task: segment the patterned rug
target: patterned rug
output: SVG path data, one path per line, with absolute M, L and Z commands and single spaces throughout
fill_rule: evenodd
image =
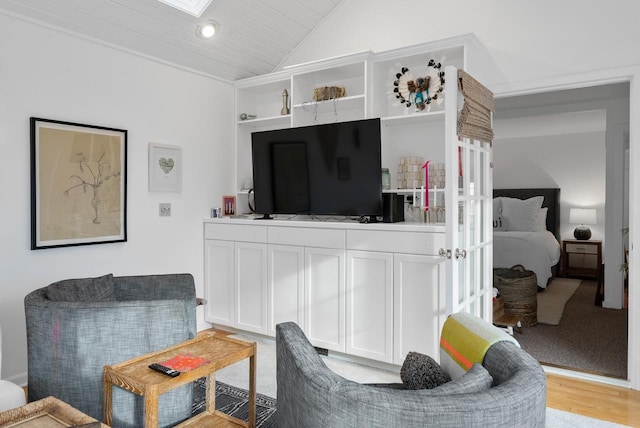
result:
M 215 398 L 216 409 L 227 414 L 243 420 L 248 420 L 248 391 L 216 381 L 216 400 Z M 276 399 L 260 394 L 256 394 L 256 428 L 272 428 L 276 426 Z M 192 416 L 201 413 L 205 408 L 205 401 L 206 389 L 204 377 L 194 382 Z
M 559 325 L 561 319 L 563 315 L 566 304 L 576 291 L 581 282 L 579 279 L 561 278 L 554 278 L 544 291 L 537 293 L 537 319 L 540 324 Z

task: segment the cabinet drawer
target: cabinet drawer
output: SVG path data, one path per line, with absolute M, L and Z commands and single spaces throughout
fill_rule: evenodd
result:
M 445 247 L 445 233 L 422 233 L 395 231 L 347 230 L 347 249 L 370 251 L 379 251 L 397 253 L 432 255 L 437 255 L 439 249 Z
M 345 231 L 336 229 L 318 228 L 284 227 L 270 226 L 268 230 L 268 239 L 270 244 L 290 245 L 299 246 L 324 248 L 345 249 Z
M 598 254 L 598 246 L 593 244 L 585 244 L 567 243 L 565 249 L 566 247 L 566 252 L 571 253 L 594 254 Z
M 267 226 L 257 226 L 242 224 L 219 224 L 207 223 L 205 226 L 205 231 L 204 233 L 205 239 L 212 239 L 234 241 L 248 242 L 267 243 Z

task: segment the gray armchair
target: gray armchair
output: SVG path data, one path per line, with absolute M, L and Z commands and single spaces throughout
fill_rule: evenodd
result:
M 190 274 L 170 274 L 118 277 L 107 275 L 102 277 L 61 281 L 29 293 L 24 300 L 26 317 L 28 358 L 28 400 L 33 401 L 52 395 L 68 403 L 79 410 L 99 420 L 103 419 L 103 367 L 169 346 L 196 337 L 196 302 L 194 280 Z M 116 387 L 113 391 L 113 427 L 143 427 L 144 404 L 143 398 Z M 160 426 L 171 426 L 190 416 L 192 404 L 192 386 L 188 385 L 160 396 L 159 415 Z
M 359 384 L 343 378 L 330 370 L 296 324 L 289 322 L 276 325 L 278 423 L 280 428 L 298 427 L 313 428 L 375 428 L 398 427 L 408 428 L 437 427 L 505 427 L 544 427 L 546 407 L 546 377 L 540 365 L 528 354 L 513 343 L 504 341 L 493 344 L 486 353 L 482 366 L 476 364 L 464 375 L 434 389 L 403 389 L 402 384 L 376 385 Z

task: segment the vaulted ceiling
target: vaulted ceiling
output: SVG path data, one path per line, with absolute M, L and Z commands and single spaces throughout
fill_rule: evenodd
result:
M 343 0 L 212 0 L 199 17 L 170 6 L 163 1 L 155 0 L 1 0 L 0 12 L 93 40 L 122 49 L 227 80 L 234 80 L 273 72 L 287 57 Z M 205 39 L 195 36 L 198 25 L 207 20 L 212 20 L 220 24 L 214 38 Z M 202 0 L 178 0 L 182 4 L 208 3 Z

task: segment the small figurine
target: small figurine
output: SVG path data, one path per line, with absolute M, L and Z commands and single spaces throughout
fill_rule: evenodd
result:
M 283 99 L 283 106 L 280 113 L 282 115 L 286 115 L 290 114 L 290 110 L 288 106 L 288 92 L 286 88 L 283 91 L 282 95 Z

